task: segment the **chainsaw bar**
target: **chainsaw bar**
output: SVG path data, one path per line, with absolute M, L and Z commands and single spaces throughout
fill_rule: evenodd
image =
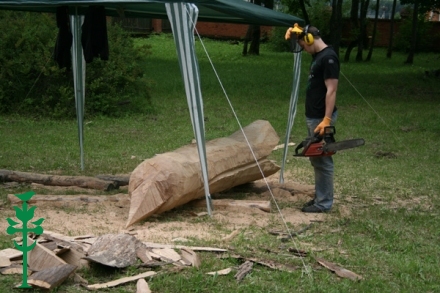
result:
M 335 152 L 341 150 L 353 148 L 361 146 L 365 144 L 365 143 L 364 139 L 360 138 L 361 139 L 355 139 L 342 141 L 329 143 L 323 145 L 323 150 L 325 153 L 330 152 Z

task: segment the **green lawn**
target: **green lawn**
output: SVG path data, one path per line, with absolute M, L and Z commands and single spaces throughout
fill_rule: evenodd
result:
M 178 273 L 166 271 L 147 281 L 154 292 L 440 292 L 440 274 L 438 268 L 440 261 L 439 196 L 440 186 L 438 144 L 440 137 L 440 98 L 439 79 L 425 77 L 424 71 L 434 69 L 438 54 L 418 54 L 413 65 L 404 65 L 406 55 L 395 52 L 392 59 L 385 59 L 385 50 L 376 49 L 371 62 L 341 64 L 341 75 L 337 101 L 339 116 L 337 126 L 337 140 L 360 137 L 366 140 L 365 146 L 335 154 L 335 192 L 339 202 L 351 211 L 347 215 L 337 205 L 327 221 L 314 225 L 295 240 L 298 246 L 308 251 L 309 255 L 303 259 L 286 257 L 280 241 L 250 224 L 247 231 L 253 234 L 251 238 L 239 237 L 230 243 L 242 255 L 264 257 L 280 263 L 296 265 L 300 268 L 291 274 L 258 266 L 239 284 L 232 275 L 212 277 L 204 273 L 242 263 L 234 258 L 214 258 L 211 253 L 201 253 L 202 265 L 200 269 L 187 269 Z M 155 154 L 173 150 L 192 141 L 193 133 L 174 45 L 170 34 L 135 40 L 138 44 L 147 43 L 152 46 L 152 53 L 144 64 L 153 111 L 148 114 L 115 119 L 85 116 L 85 171 L 80 170 L 76 120 L 58 121 L 12 116 L 0 117 L 0 169 L 63 175 L 88 175 L 129 173 L 141 162 Z M 207 140 L 226 136 L 258 119 L 268 120 L 284 141 L 292 80 L 293 58 L 291 53 L 271 53 L 263 43 L 260 56 L 241 57 L 242 46 L 206 39 L 204 44 L 209 54 L 209 60 L 197 40 L 198 59 L 200 64 Z M 301 87 L 297 116 L 290 141 L 299 142 L 307 136 L 304 120 L 304 89 L 310 57 L 304 53 L 302 61 Z M 310 163 L 305 159 L 293 159 L 290 152 L 286 169 L 297 175 L 296 181 L 306 184 L 313 184 Z M 108 271 L 101 268 L 80 271 L 91 282 L 106 281 L 136 273 L 135 269 Z M 317 264 L 315 257 L 323 258 L 362 275 L 363 280 L 356 282 L 339 277 Z M 6 198 L 7 194 L 28 191 L 28 186 L 10 188 L 0 184 L 0 210 L 2 214 L 12 209 Z M 20 276 L 0 276 L 0 292 L 12 292 L 12 287 L 21 281 Z M 56 292 L 87 292 L 70 281 L 61 286 Z M 12 247 L 12 237 L 0 230 L 0 249 Z M 127 284 L 104 292 L 135 292 L 135 284 Z M 282 151 L 272 153 L 271 159 L 281 162 Z M 212 222 L 213 229 L 221 229 L 221 223 Z M 281 253 L 266 254 L 265 247 Z M 305 243 L 321 250 L 310 250 Z M 217 245 L 203 242 L 197 245 Z

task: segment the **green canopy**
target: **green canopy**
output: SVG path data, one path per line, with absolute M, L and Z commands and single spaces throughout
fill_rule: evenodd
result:
M 209 215 L 211 215 L 211 197 L 209 191 L 209 180 L 205 144 L 202 94 L 200 86 L 200 75 L 194 47 L 194 30 L 197 20 L 216 22 L 250 24 L 291 27 L 295 22 L 304 25 L 303 20 L 291 15 L 278 12 L 240 0 L 193 0 L 189 3 L 177 0 L 168 1 L 156 0 L 132 0 L 126 1 L 108 0 L 0 0 L 0 9 L 11 10 L 55 13 L 58 6 L 68 6 L 70 16 L 71 28 L 73 37 L 72 52 L 72 66 L 74 78 L 75 96 L 81 157 L 81 169 L 84 169 L 83 134 L 84 107 L 85 101 L 85 79 L 86 69 L 81 41 L 81 27 L 84 20 L 84 15 L 90 6 L 103 6 L 107 16 L 158 18 L 168 18 L 172 26 L 180 67 L 183 79 L 194 133 L 196 138 L 201 166 L 201 178 L 203 182 Z M 297 90 L 292 91 L 297 95 Z M 289 121 L 289 125 L 294 123 Z
M 241 0 L 194 0 L 190 1 L 170 0 L 129 0 L 123 1 L 113 0 L 0 0 L 0 9 L 43 12 L 56 12 L 56 8 L 60 6 L 69 6 L 72 14 L 77 10 L 80 15 L 91 5 L 96 5 L 105 6 L 107 16 L 120 16 L 142 18 L 168 18 L 164 3 L 191 3 L 197 6 L 199 11 L 198 16 L 199 21 L 230 23 L 252 24 L 274 26 L 284 26 L 289 27 L 296 23 L 303 25 L 304 21 L 297 17 L 275 11 Z

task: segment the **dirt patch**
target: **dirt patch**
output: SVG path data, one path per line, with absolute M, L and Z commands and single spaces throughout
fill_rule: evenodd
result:
M 138 238 L 144 241 L 163 243 L 171 243 L 176 239 L 191 239 L 212 240 L 221 239 L 235 230 L 255 226 L 260 227 L 275 226 L 284 227 L 284 221 L 295 227 L 300 227 L 308 224 L 312 221 L 324 221 L 333 214 L 306 214 L 301 212 L 300 208 L 310 197 L 313 193 L 313 186 L 300 184 L 289 179 L 289 174 L 284 175 L 286 188 L 281 188 L 278 182 L 278 175 L 276 174 L 267 179 L 267 183 L 272 186 L 269 191 L 264 180 L 257 181 L 251 185 L 241 186 L 223 193 L 212 195 L 214 200 L 222 198 L 253 200 L 266 200 L 271 202 L 271 212 L 266 212 L 256 208 L 232 207 L 214 208 L 211 220 L 208 215 L 200 216 L 199 214 L 206 211 L 206 207 L 193 207 L 191 203 L 159 215 L 155 215 L 140 223 L 129 227 L 131 232 L 135 232 Z M 99 235 L 110 233 L 118 233 L 127 231 L 125 226 L 129 211 L 130 204 L 128 194 L 119 194 L 120 201 L 114 202 L 101 202 L 97 203 L 75 202 L 47 202 L 35 203 L 36 207 L 34 219 L 44 217 L 43 229 L 71 236 L 88 234 Z M 1 207 L 3 218 L 15 216 L 13 209 Z M 7 221 L 0 221 L 0 231 L 5 231 L 7 227 Z M 213 227 L 220 225 L 221 229 L 213 229 Z

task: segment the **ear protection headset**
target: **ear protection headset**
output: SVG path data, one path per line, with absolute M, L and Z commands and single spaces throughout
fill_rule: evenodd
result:
M 318 30 L 315 32 L 309 32 L 310 25 L 306 25 L 303 32 L 304 36 L 304 42 L 308 45 L 312 45 L 314 42 L 314 36 L 319 36 L 319 30 Z

